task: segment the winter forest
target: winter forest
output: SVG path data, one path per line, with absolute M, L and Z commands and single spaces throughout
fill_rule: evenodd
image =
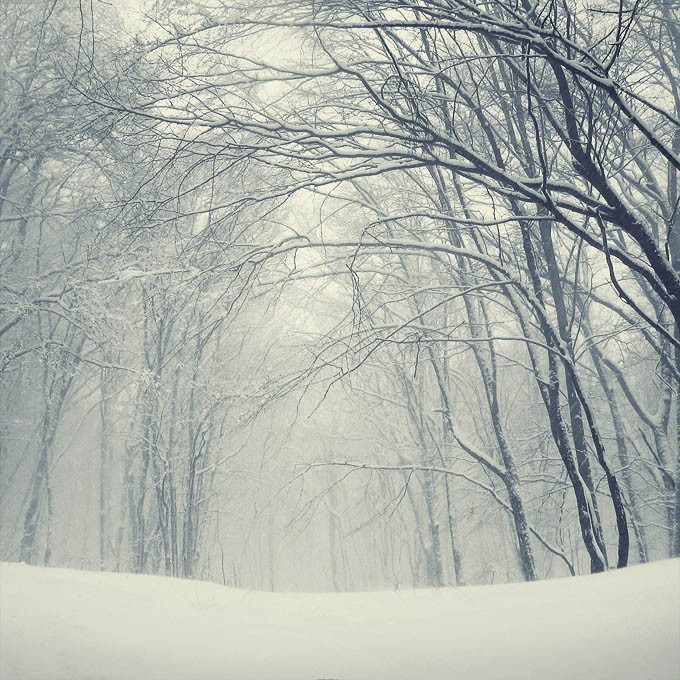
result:
M 0 560 L 38 565 L 177 576 L 256 590 L 352 591 L 515 582 L 593 573 L 680 555 L 680 81 L 680 10 L 671 0 L 1 0 L 0 16 Z

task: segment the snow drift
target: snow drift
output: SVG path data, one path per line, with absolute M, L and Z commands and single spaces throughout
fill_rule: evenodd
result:
M 677 680 L 680 674 L 680 559 L 598 575 L 525 584 L 409 591 L 339 594 L 266 593 L 236 590 L 209 583 L 157 577 L 38 568 L 17 564 L 0 564 L 0 676 L 5 680 L 105 680 L 318 679 L 492 679 L 555 680 L 570 678 L 606 680 Z

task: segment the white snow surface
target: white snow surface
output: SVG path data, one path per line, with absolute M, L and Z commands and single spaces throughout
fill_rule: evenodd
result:
M 604 574 L 523 584 L 342 594 L 314 593 L 269 593 L 238 590 L 211 583 L 160 577 L 39 568 L 13 563 L 0 564 L 0 679 L 5 680 L 174 680 L 280 679 L 453 680 L 557 680 L 561 679 L 634 680 L 678 680 L 680 676 L 680 560 L 670 560 Z

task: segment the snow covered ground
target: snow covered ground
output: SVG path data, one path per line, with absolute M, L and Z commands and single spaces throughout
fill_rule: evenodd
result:
M 440 678 L 469 680 L 516 679 L 678 680 L 680 676 L 680 559 L 599 575 L 535 583 L 451 589 L 341 594 L 265 593 L 235 590 L 209 583 L 157 577 L 36 568 L 18 564 L 0 564 L 0 679 L 5 680 L 42 679 L 188 680 L 305 679 L 427 680 Z

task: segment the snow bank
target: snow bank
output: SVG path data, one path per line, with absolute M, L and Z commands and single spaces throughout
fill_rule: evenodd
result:
M 680 559 L 600 575 L 525 584 L 393 592 L 338 594 L 276 594 L 235 590 L 208 583 L 156 577 L 37 568 L 16 564 L 0 564 L 0 677 L 4 680 L 138 680 L 246 680 L 250 678 L 295 679 L 448 680 L 556 680 L 569 678 L 607 680 L 678 680 L 680 674 Z

